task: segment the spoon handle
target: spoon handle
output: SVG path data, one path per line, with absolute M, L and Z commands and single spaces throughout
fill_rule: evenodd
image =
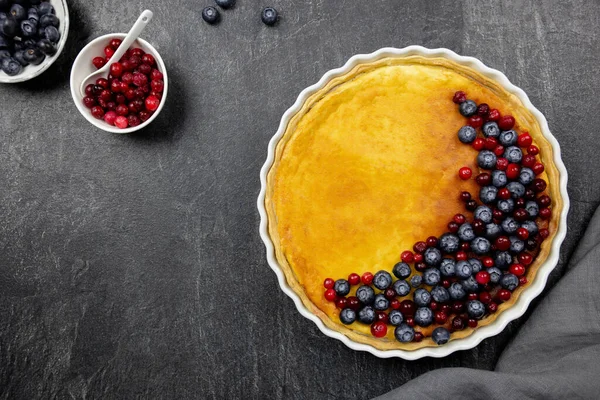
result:
M 118 61 L 140 35 L 152 18 L 154 14 L 149 10 L 144 10 L 140 15 L 137 20 L 123 40 L 122 43 L 115 52 L 111 59 Z

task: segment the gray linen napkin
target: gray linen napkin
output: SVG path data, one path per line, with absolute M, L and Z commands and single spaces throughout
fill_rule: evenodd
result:
M 547 295 L 502 354 L 494 371 L 477 370 L 465 368 L 445 368 L 429 372 L 380 397 L 376 400 L 428 399 L 600 399 L 600 207 L 595 213 L 582 240 L 571 259 L 568 272 Z

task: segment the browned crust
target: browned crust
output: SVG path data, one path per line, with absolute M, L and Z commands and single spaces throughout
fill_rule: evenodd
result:
M 487 86 L 507 102 L 517 104 L 522 111 L 521 115 L 515 115 L 518 121 L 525 121 L 523 125 L 536 128 L 530 131 L 535 143 L 540 149 L 540 157 L 546 168 L 544 177 L 548 182 L 547 191 L 552 199 L 553 216 L 548 225 L 550 235 L 542 244 L 538 255 L 527 271 L 528 284 L 516 288 L 510 300 L 500 305 L 496 313 L 480 320 L 477 328 L 469 328 L 452 334 L 452 341 L 470 336 L 475 330 L 493 323 L 503 311 L 514 305 L 520 297 L 522 292 L 536 279 L 543 279 L 536 274 L 546 260 L 552 248 L 562 210 L 564 206 L 559 187 L 559 172 L 554 163 L 554 154 L 551 144 L 541 133 L 541 128 L 537 120 L 515 95 L 508 92 L 498 83 L 467 67 L 444 58 L 425 58 L 418 56 L 400 58 L 387 58 L 370 63 L 360 64 L 344 75 L 334 78 L 322 88 L 308 98 L 302 107 L 290 120 L 283 135 L 276 148 L 274 161 L 268 173 L 265 203 L 268 219 L 268 231 L 274 246 L 276 258 L 286 278 L 287 283 L 298 296 L 309 311 L 319 317 L 326 327 L 343 334 L 355 342 L 369 345 L 380 350 L 416 350 L 427 347 L 437 346 L 429 337 L 420 342 L 402 343 L 384 338 L 380 339 L 358 332 L 332 320 L 309 299 L 282 251 L 277 226 L 277 220 L 272 199 L 274 184 L 274 175 L 286 146 L 299 121 L 312 107 L 319 100 L 335 87 L 365 71 L 382 66 L 409 63 L 422 63 L 446 66 Z

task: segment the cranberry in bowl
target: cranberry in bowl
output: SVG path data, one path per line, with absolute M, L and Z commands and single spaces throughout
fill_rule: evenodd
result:
M 146 127 L 158 116 L 166 100 L 168 88 L 167 72 L 163 61 L 156 49 L 145 40 L 138 38 L 120 60 L 114 60 L 110 58 L 127 34 L 121 33 L 100 36 L 84 47 L 77 57 L 73 65 L 70 79 L 71 93 L 76 106 L 81 113 L 90 123 L 103 130 L 115 133 L 130 133 Z M 98 79 L 94 85 L 88 85 L 85 95 L 80 92 L 80 85 L 86 77 L 106 64 L 110 65 L 108 76 Z

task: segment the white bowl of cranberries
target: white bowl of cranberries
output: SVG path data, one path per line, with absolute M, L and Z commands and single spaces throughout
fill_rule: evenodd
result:
M 166 99 L 168 88 L 167 72 L 163 61 L 156 49 L 145 40 L 138 38 L 120 60 L 111 60 L 112 55 L 126 35 L 122 32 L 102 36 L 92 41 L 81 51 L 73 64 L 70 81 L 72 97 L 79 111 L 90 123 L 103 130 L 115 133 L 130 133 L 144 128 L 156 118 L 162 109 Z M 93 72 L 107 64 L 111 64 L 108 76 L 100 78 L 93 84 L 87 85 L 84 97 L 80 92 L 80 86 L 83 80 Z

